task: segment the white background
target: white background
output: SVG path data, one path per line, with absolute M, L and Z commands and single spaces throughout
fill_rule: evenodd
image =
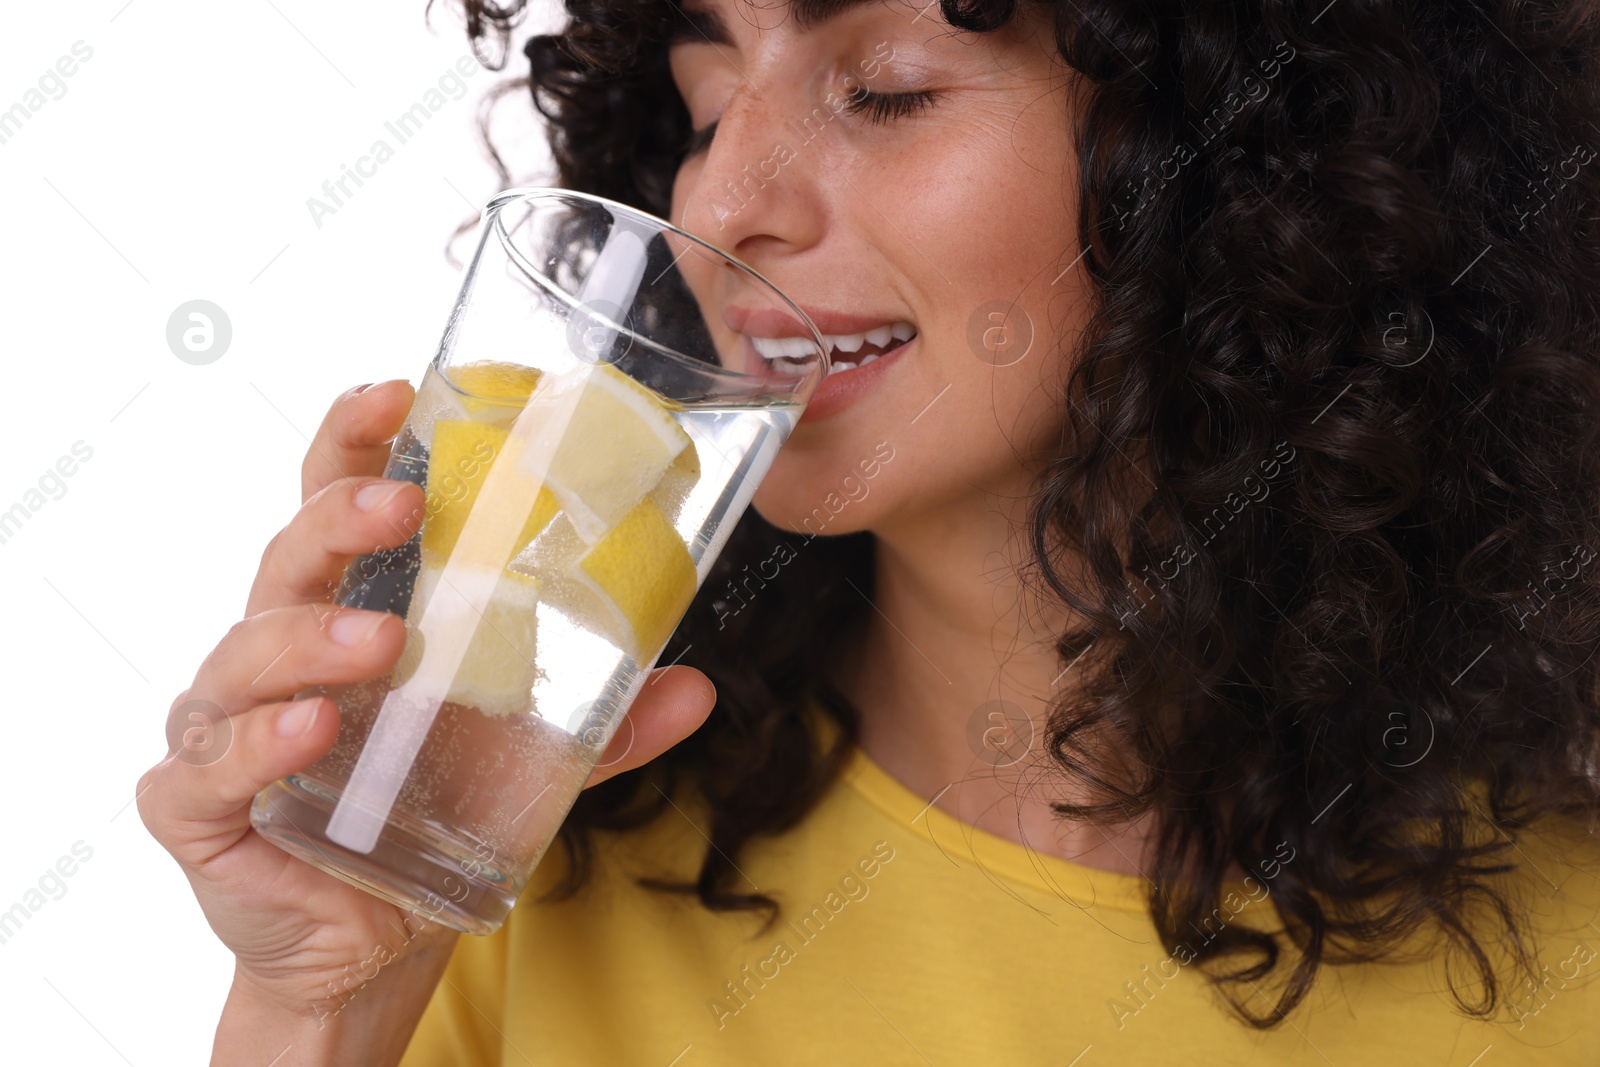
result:
M 473 133 L 476 104 L 496 82 L 526 73 L 520 40 L 560 18 L 552 2 L 537 2 L 501 73 L 482 68 L 403 146 L 385 129 L 470 51 L 452 9 L 439 0 L 427 28 L 423 1 L 320 4 L 305 0 L 93 0 L 80 4 L 10 4 L 0 36 L 0 112 L 17 103 L 80 40 L 94 53 L 0 149 L 0 315 L 8 371 L 0 468 L 0 512 L 30 499 L 27 494 L 80 440 L 93 453 L 0 549 L 5 714 L 0 912 L 21 901 L 76 843 L 93 854 L 0 950 L 0 1062 L 164 1065 L 205 1063 L 231 975 L 231 957 L 213 937 L 179 869 L 147 834 L 131 801 L 138 776 L 164 756 L 166 711 L 212 645 L 239 616 L 262 548 L 298 507 L 300 459 L 330 400 L 351 385 L 403 376 L 417 382 L 437 343 L 459 276 L 443 252 L 452 231 L 499 187 Z M 232 323 L 231 345 L 214 363 L 182 363 L 167 345 L 167 321 L 178 306 L 196 298 L 219 304 Z M 548 157 L 527 96 L 516 93 L 497 107 L 496 134 L 517 185 L 548 180 Z M 318 227 L 305 202 L 383 137 L 396 155 Z M 464 258 L 471 235 L 452 246 Z

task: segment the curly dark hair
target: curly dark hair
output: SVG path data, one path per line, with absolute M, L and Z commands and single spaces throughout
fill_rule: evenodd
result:
M 1458 1008 L 1488 1017 L 1512 988 L 1500 955 L 1532 971 L 1525 916 L 1495 876 L 1514 870 L 1508 847 L 1547 818 L 1596 815 L 1600 719 L 1595 670 L 1600 598 L 1588 567 L 1600 542 L 1600 263 L 1589 209 L 1600 197 L 1589 138 L 1600 132 L 1597 5 L 1556 0 L 1181 3 L 1176 0 L 1047 2 L 1059 54 L 1091 86 L 1080 126 L 1078 234 L 1097 304 L 1071 364 L 1064 440 L 1031 505 L 1029 579 L 1071 607 L 1083 622 L 1057 642 L 1063 665 L 1087 652 L 1080 686 L 1053 707 L 1046 738 L 1054 762 L 1095 800 L 1055 806 L 1064 818 L 1156 817 L 1150 916 L 1169 950 L 1216 908 L 1231 864 L 1250 869 L 1284 840 L 1299 853 L 1273 883 L 1280 935 L 1229 926 L 1196 956 L 1242 1018 L 1271 1027 L 1304 998 L 1321 965 L 1385 959 L 1420 929 L 1440 932 Z M 590 870 L 594 830 L 640 826 L 687 780 L 708 802 L 710 848 L 689 891 L 711 909 L 778 910 L 771 898 L 737 891 L 735 859 L 750 839 L 794 826 L 826 788 L 855 737 L 856 711 L 827 684 L 825 666 L 862 620 L 873 571 L 871 533 L 803 540 L 747 513 L 668 649 L 715 680 L 718 707 L 699 732 L 649 765 L 586 792 L 563 828 L 575 889 Z M 691 122 L 669 76 L 665 44 L 680 8 L 657 0 L 567 0 L 568 27 L 527 41 L 528 77 L 516 80 L 548 122 L 560 183 L 665 214 Z M 783 543 L 796 551 L 781 577 L 724 627 L 712 605 L 727 581 Z M 1014 0 L 942 0 L 943 18 L 962 31 L 992 32 L 1018 14 Z M 472 34 L 506 43 L 525 5 L 458 0 Z M 814 693 L 840 729 L 824 751 L 803 709 Z M 1244 1003 L 1264 979 L 1278 991 L 1270 1010 L 1253 1015 Z M 1134 463 L 1154 489 L 1130 494 Z

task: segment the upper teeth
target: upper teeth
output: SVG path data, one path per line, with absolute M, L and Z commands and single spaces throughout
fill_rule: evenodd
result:
M 846 353 L 855 353 L 869 343 L 881 348 L 887 345 L 891 340 L 908 341 L 916 335 L 915 327 L 910 322 L 898 321 L 860 333 L 845 335 L 823 335 L 824 342 L 834 350 Z M 751 337 L 751 341 L 758 352 L 767 359 L 802 358 L 812 353 L 813 345 L 805 338 L 769 338 Z
M 750 337 L 751 342 L 762 356 L 769 360 L 782 358 L 802 359 L 815 353 L 815 346 L 813 342 L 803 337 L 773 338 Z

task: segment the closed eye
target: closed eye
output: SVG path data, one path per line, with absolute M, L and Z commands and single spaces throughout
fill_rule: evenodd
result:
M 877 93 L 864 90 L 848 96 L 845 110 L 852 114 L 864 114 L 869 122 L 883 124 L 920 113 L 930 108 L 939 94 L 933 90 L 922 90 L 893 93 Z M 685 147 L 685 158 L 691 157 L 706 150 L 714 139 L 718 123 L 714 121 L 702 128 L 691 132 Z
M 886 123 L 920 113 L 930 108 L 939 94 L 934 90 L 923 90 L 893 93 L 878 93 L 864 90 L 850 95 L 846 108 L 851 114 L 864 114 L 870 123 Z

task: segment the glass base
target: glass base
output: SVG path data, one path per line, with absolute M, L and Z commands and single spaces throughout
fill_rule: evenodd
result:
M 270 784 L 252 802 L 251 821 L 256 831 L 279 848 L 342 880 L 424 918 L 465 933 L 488 936 L 500 928 L 516 900 L 517 892 L 502 869 L 481 860 L 471 847 L 394 812 L 371 853 L 357 853 L 328 840 L 324 833 L 337 801 L 337 794 L 300 774 Z

